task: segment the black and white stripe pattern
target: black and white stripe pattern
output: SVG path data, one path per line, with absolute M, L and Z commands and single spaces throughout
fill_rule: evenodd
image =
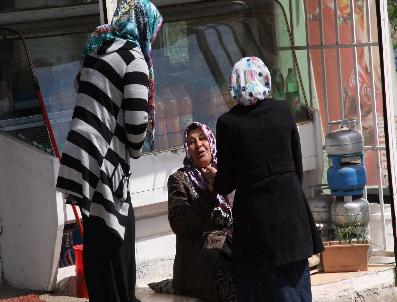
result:
M 111 229 L 123 239 L 127 222 L 128 210 L 131 202 L 128 187 L 128 182 L 130 171 L 129 163 L 130 157 L 138 158 L 141 154 L 148 121 L 147 107 L 148 97 L 148 67 L 139 48 L 134 48 L 130 43 L 121 39 L 117 39 L 111 43 L 100 47 L 97 52 L 86 56 L 78 77 L 78 93 L 71 126 L 61 160 L 57 184 L 58 190 L 71 195 L 76 202 L 80 204 L 84 214 L 88 216 L 92 215 L 102 218 Z

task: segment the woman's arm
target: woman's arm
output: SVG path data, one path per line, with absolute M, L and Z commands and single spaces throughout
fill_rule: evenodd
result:
M 235 173 L 234 169 L 235 165 L 235 162 L 233 158 L 233 138 L 231 134 L 231 129 L 229 129 L 221 119 L 218 119 L 216 127 L 217 151 L 218 162 L 217 169 L 217 173 L 215 177 L 214 184 L 214 191 L 222 195 L 226 195 L 232 192 L 236 188 Z
M 187 189 L 181 180 L 174 174 L 168 178 L 168 218 L 172 229 L 176 235 L 185 236 L 197 235 L 209 230 L 214 229 L 214 227 L 211 221 L 211 217 L 212 211 L 216 205 L 216 195 L 208 190 L 205 190 L 201 192 L 198 198 L 192 201 Z
M 125 111 L 124 122 L 125 120 L 125 127 L 127 136 L 129 153 L 132 158 L 139 158 L 142 152 L 148 121 L 147 105 L 148 101 L 148 88 L 149 84 L 148 75 L 148 68 L 146 63 L 143 59 L 137 58 L 128 65 L 124 78 L 124 94 L 123 107 Z

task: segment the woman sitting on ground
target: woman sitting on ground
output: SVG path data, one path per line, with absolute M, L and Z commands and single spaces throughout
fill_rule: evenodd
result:
M 158 292 L 165 292 L 196 297 L 209 302 L 223 301 L 232 302 L 236 300 L 236 290 L 232 278 L 230 257 L 231 231 L 232 221 L 231 208 L 227 196 L 218 195 L 210 191 L 201 171 L 210 165 L 215 168 L 217 163 L 215 138 L 210 129 L 205 125 L 196 122 L 189 125 L 185 131 L 185 144 L 186 156 L 183 167 L 169 177 L 168 182 L 168 216 L 171 227 L 176 235 L 176 254 L 174 264 L 172 286 L 170 280 L 149 284 L 152 289 Z

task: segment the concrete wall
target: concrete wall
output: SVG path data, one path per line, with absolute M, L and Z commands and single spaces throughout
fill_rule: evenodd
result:
M 13 287 L 40 290 L 51 290 L 55 282 L 59 258 L 64 220 L 64 208 L 61 195 L 55 192 L 55 181 L 59 165 L 57 159 L 31 146 L 10 137 L 0 134 L 0 220 L 3 226 L 3 231 L 0 236 L 0 249 L 3 266 L 4 280 Z

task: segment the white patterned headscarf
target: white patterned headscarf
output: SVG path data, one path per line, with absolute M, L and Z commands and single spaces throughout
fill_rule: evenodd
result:
M 253 105 L 259 100 L 263 100 L 270 97 L 271 83 L 271 76 L 269 70 L 262 60 L 256 57 L 244 57 L 233 66 L 232 73 L 229 80 L 230 92 L 233 99 L 237 104 L 246 106 Z

